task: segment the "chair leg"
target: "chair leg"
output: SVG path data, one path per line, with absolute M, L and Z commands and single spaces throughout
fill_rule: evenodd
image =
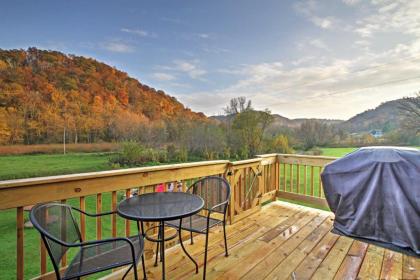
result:
M 206 278 L 206 273 L 207 259 L 208 243 L 208 238 L 209 232 L 208 228 L 206 233 L 205 248 L 205 252 L 204 263 L 203 276 L 203 280 L 207 279 Z
M 136 264 L 134 263 L 133 263 L 134 277 L 135 280 L 138 280 L 138 276 Z
M 141 260 L 142 258 L 141 262 L 142 260 L 142 265 L 144 280 L 148 279 L 147 278 L 146 270 L 145 265 L 144 255 L 142 253 Z
M 228 251 L 227 242 L 226 233 L 225 222 L 223 222 L 223 227 L 224 237 L 225 253 L 226 258 L 228 255 Z
M 193 259 L 191 255 L 187 252 L 185 246 L 184 248 L 182 237 L 181 231 L 179 228 L 178 232 L 179 236 L 179 242 L 181 246 L 182 249 L 189 259 L 194 263 L 195 267 L 195 272 L 197 275 L 198 271 L 198 266 L 197 262 Z
M 135 267 L 135 266 L 133 263 L 126 271 L 122 278 L 122 280 L 125 279 L 125 278 L 133 267 Z M 81 277 L 76 278 L 79 280 L 80 278 Z

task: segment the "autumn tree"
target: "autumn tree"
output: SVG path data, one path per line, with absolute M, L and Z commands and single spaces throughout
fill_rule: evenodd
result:
M 283 134 L 278 134 L 280 135 L 277 135 L 273 138 L 267 141 L 267 146 L 264 152 L 278 153 L 287 154 L 293 153 L 293 149 L 290 146 L 289 141 L 289 137 Z
M 407 97 L 402 99 L 399 103 L 399 109 L 404 118 L 403 125 L 402 125 L 405 129 L 414 133 L 415 134 L 420 134 L 420 92 L 418 93 L 417 93 L 415 97 Z
M 300 126 L 297 132 L 299 138 L 302 143 L 304 149 L 307 150 L 312 148 L 316 146 L 322 146 L 327 144 L 332 138 L 332 131 L 330 126 L 326 124 L 316 120 L 305 120 Z
M 229 101 L 229 105 L 227 105 L 224 109 L 225 113 L 228 115 L 234 115 L 250 110 L 252 110 L 252 104 L 251 100 L 246 101 L 246 97 L 242 97 L 233 98 Z

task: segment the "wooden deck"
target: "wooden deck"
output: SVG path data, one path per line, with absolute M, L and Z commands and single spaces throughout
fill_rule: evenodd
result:
M 336 235 L 330 232 L 333 220 L 333 213 L 281 202 L 274 202 L 263 207 L 261 211 L 232 225 L 227 227 L 229 257 L 224 256 L 222 233 L 220 229 L 215 229 L 209 238 L 209 260 L 207 270 L 207 279 L 247 279 L 251 280 L 262 279 L 413 279 L 420 279 L 420 259 L 403 255 L 392 251 Z M 166 261 L 167 279 L 202 279 L 204 241 L 201 235 L 195 238 L 195 245 L 190 245 L 188 241 L 184 243 L 187 249 L 199 263 L 200 267 L 199 274 L 194 274 L 194 267 L 178 245 L 166 251 Z M 147 262 L 147 272 L 149 279 L 161 279 L 161 266 L 154 267 L 151 260 Z M 139 275 L 143 275 L 140 266 Z

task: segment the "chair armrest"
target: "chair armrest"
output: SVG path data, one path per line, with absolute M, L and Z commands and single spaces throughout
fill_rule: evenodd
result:
M 219 207 L 229 203 L 229 201 L 227 200 L 223 202 L 213 206 L 212 208 L 208 210 L 209 212 L 209 214 L 213 212 L 215 211 L 213 210 Z
M 133 242 L 130 239 L 122 237 L 117 237 L 115 238 L 110 238 L 101 240 L 97 240 L 81 242 L 72 244 L 69 244 L 69 247 L 85 247 L 100 244 L 106 243 L 110 243 L 116 241 L 124 241 L 128 243 L 131 249 L 133 255 L 133 257 L 135 253 L 134 246 Z M 139 234 L 139 238 L 144 238 L 143 236 Z
M 92 217 L 96 217 L 108 215 L 114 214 L 118 213 L 116 211 L 112 211 L 99 213 L 94 213 L 96 214 L 86 212 L 82 210 L 75 207 L 72 207 L 72 209 L 77 211 L 87 216 Z
M 82 247 L 94 245 L 105 243 L 108 243 L 116 241 L 124 241 L 128 243 L 132 246 L 133 246 L 133 244 L 131 240 L 127 238 L 122 237 L 119 237 L 115 238 L 111 238 L 99 240 L 86 241 L 78 243 L 75 243 L 73 247 Z

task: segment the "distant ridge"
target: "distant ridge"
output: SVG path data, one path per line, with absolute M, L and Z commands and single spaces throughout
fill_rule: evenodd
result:
M 342 125 L 345 129 L 351 132 L 360 132 L 369 131 L 375 129 L 379 129 L 387 131 L 393 130 L 399 127 L 403 118 L 401 114 L 399 109 L 400 103 L 402 99 L 398 99 L 396 100 L 389 101 L 381 104 L 377 107 L 360 113 L 346 121 Z
M 273 118 L 274 118 L 272 126 L 286 127 L 293 128 L 299 127 L 304 121 L 309 120 L 316 120 L 324 123 L 331 124 L 338 124 L 344 122 L 343 120 L 328 119 L 306 118 L 289 119 L 289 118 L 282 116 L 278 114 L 272 114 Z M 230 118 L 232 118 L 232 116 L 220 115 L 216 116 L 211 116 L 208 118 L 215 120 L 219 122 L 225 122 Z
M 305 120 L 314 120 L 331 125 L 334 125 L 345 130 L 358 133 L 363 132 L 367 132 L 374 129 L 378 129 L 386 131 L 390 131 L 399 127 L 403 118 L 401 115 L 398 107 L 402 99 L 398 99 L 382 103 L 374 109 L 370 109 L 356 115 L 345 121 L 344 120 L 330 119 L 304 118 L 289 119 L 289 118 L 277 114 L 273 114 L 274 120 L 272 126 L 274 129 L 283 127 L 292 128 L 298 128 Z M 230 117 L 222 115 L 220 116 L 211 116 L 210 118 L 220 122 L 225 122 Z

